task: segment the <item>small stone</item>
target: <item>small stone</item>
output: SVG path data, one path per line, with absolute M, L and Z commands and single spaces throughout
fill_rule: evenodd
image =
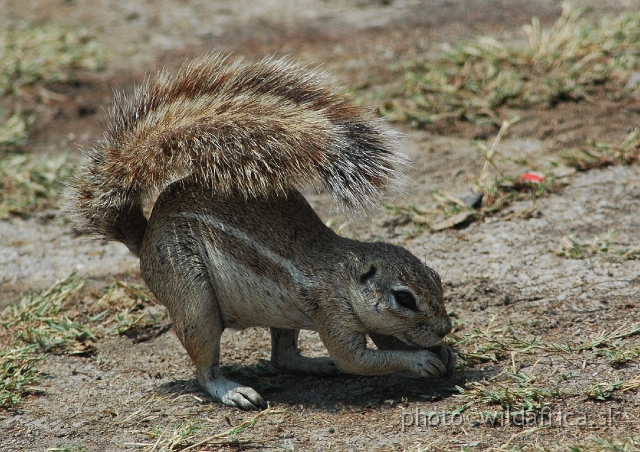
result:
M 463 196 L 460 198 L 461 200 L 466 206 L 474 208 L 478 208 L 481 206 L 484 194 L 482 193 L 472 193 Z

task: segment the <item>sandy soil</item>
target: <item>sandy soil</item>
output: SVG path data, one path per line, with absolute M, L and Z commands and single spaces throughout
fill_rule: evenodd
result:
M 76 144 L 101 138 L 102 106 L 108 105 L 113 87 L 128 87 L 160 67 L 174 68 L 190 56 L 214 50 L 252 57 L 283 53 L 328 68 L 346 87 L 389 82 L 390 65 L 427 51 L 436 43 L 485 33 L 515 44 L 525 40 L 520 26 L 535 15 L 548 25 L 560 15 L 559 1 L 417 0 L 231 1 L 29 1 L 2 0 L 0 26 L 51 20 L 90 30 L 110 54 L 105 71 L 86 75 L 78 86 L 66 89 L 37 125 L 29 147 L 41 153 L 77 152 Z M 602 403 L 586 399 L 584 389 L 595 382 L 628 381 L 639 374 L 638 358 L 616 368 L 594 354 L 575 357 L 543 352 L 513 356 L 499 362 L 466 366 L 447 381 L 430 381 L 398 376 L 322 379 L 283 375 L 268 367 L 269 339 L 267 330 L 225 331 L 222 359 L 232 377 L 256 387 L 277 411 L 260 419 L 244 437 L 254 442 L 230 449 L 367 450 L 485 450 L 490 447 L 561 448 L 571 444 L 640 434 L 639 393 L 628 391 Z M 614 260 L 606 252 L 575 261 L 554 253 L 563 237 L 573 233 L 586 240 L 616 230 L 615 243 L 630 248 L 640 246 L 640 167 L 616 166 L 567 176 L 564 188 L 542 199 L 517 203 L 498 215 L 466 227 L 433 234 L 421 232 L 390 210 L 377 213 L 364 223 L 344 225 L 342 232 L 367 241 L 380 238 L 405 246 L 439 272 L 445 283 L 448 309 L 466 331 L 510 324 L 549 343 L 567 343 L 640 320 L 640 260 Z M 195 383 L 192 366 L 172 332 L 136 344 L 127 336 L 101 339 L 93 356 L 50 356 L 40 366 L 48 375 L 37 392 L 15 410 L 0 412 L 0 450 L 15 451 L 77 446 L 92 451 L 136 450 L 132 443 L 153 443 L 146 432 L 174 428 L 185 420 L 196 420 L 212 435 L 255 416 L 211 402 Z M 117 277 L 140 283 L 137 261 L 121 244 L 105 243 L 75 234 L 59 209 L 41 215 L 0 221 L 0 307 L 16 301 L 21 292 L 39 290 L 74 271 L 95 291 Z M 501 143 L 502 152 L 523 157 L 533 166 L 561 148 L 574 146 L 588 138 L 617 144 L 640 123 L 640 94 L 622 103 L 607 99 L 518 112 L 523 118 Z M 402 144 L 413 161 L 407 193 L 397 204 L 429 207 L 434 188 L 456 195 L 470 192 L 483 166 L 472 140 L 487 131 L 467 123 L 422 130 L 393 125 L 406 135 Z M 454 387 L 498 375 L 512 361 L 548 387 L 555 386 L 561 393 L 552 406 L 552 415 L 588 413 L 589 423 L 559 422 L 540 429 L 509 424 L 495 427 L 477 421 L 478 411 L 447 420 L 446 415 L 463 405 Z M 640 1 L 587 1 L 575 2 L 590 8 L 588 15 L 638 10 Z M 323 217 L 338 226 L 344 221 L 319 194 L 307 196 Z M 326 354 L 315 333 L 303 334 L 303 348 L 310 354 Z M 442 414 L 442 421 L 424 425 L 416 413 Z M 637 336 L 628 344 L 638 346 Z

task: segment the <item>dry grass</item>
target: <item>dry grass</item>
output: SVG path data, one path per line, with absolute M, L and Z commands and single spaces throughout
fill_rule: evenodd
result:
M 557 388 L 547 388 L 536 385 L 537 376 L 522 372 L 515 372 L 511 369 L 506 369 L 497 376 L 487 380 L 468 383 L 465 388 L 457 387 L 460 395 L 455 396 L 463 400 L 465 409 L 475 404 L 491 406 L 492 405 L 499 405 L 501 409 L 514 416 L 519 416 L 523 414 L 537 414 L 552 405 L 552 401 L 560 398 L 560 394 Z
M 39 374 L 34 366 L 49 353 L 73 355 L 85 355 L 94 353 L 97 341 L 103 337 L 116 334 L 135 335 L 138 341 L 147 339 L 167 330 L 165 311 L 153 303 L 148 292 L 137 286 L 117 281 L 96 298 L 93 292 L 82 292 L 84 284 L 72 274 L 38 294 L 24 294 L 20 301 L 6 308 L 0 315 L 0 339 L 7 347 L 0 347 L 0 408 L 9 408 L 19 403 L 26 389 L 39 381 Z
M 491 322 L 485 330 L 475 329 L 465 333 L 461 325 L 454 325 L 454 331 L 445 341 L 456 350 L 459 359 L 459 368 L 463 369 L 480 362 L 506 363 L 506 367 L 497 375 L 478 381 L 469 382 L 463 387 L 456 387 L 460 394 L 456 396 L 462 404 L 452 410 L 459 413 L 473 407 L 477 409 L 498 405 L 508 416 L 537 416 L 562 398 L 579 396 L 598 401 L 609 400 L 616 392 L 638 390 L 640 384 L 637 378 L 626 381 L 604 382 L 596 380 L 585 382 L 584 388 L 562 393 L 558 386 L 559 381 L 547 378 L 548 371 L 541 367 L 534 373 L 540 361 L 560 361 L 581 363 L 603 356 L 612 368 L 620 368 L 640 356 L 640 345 L 630 339 L 640 334 L 640 322 L 623 324 L 611 331 L 605 330 L 579 341 L 550 342 L 526 332 L 528 326 L 517 327 L 511 324 L 498 326 Z M 538 360 L 525 372 L 521 370 L 518 361 L 524 355 Z M 571 372 L 559 376 L 561 381 L 571 379 Z
M 0 156 L 0 220 L 8 215 L 18 215 L 22 216 L 46 209 L 54 208 L 57 204 L 66 179 L 70 176 L 72 168 L 69 153 L 56 156 L 43 156 L 39 157 L 26 154 L 7 154 Z
M 530 353 L 537 349 L 544 349 L 549 347 L 542 343 L 540 338 L 527 335 L 520 331 L 516 331 L 513 325 L 495 327 L 492 322 L 485 330 L 475 329 L 468 332 L 458 331 L 462 326 L 454 325 L 454 331 L 445 340 L 447 344 L 454 348 L 461 359 L 460 365 L 463 369 L 466 365 L 476 362 L 498 362 L 507 358 L 512 352 L 525 353 Z
M 402 89 L 392 95 L 392 99 L 381 107 L 381 113 L 392 120 L 407 121 L 420 125 L 450 119 L 463 119 L 477 123 L 501 123 L 498 109 L 503 106 L 522 108 L 543 104 L 552 105 L 563 101 L 589 99 L 594 90 L 602 90 L 601 85 L 613 82 L 619 96 L 625 95 L 623 84 L 638 62 L 637 47 L 640 42 L 640 14 L 628 14 L 613 18 L 606 17 L 594 24 L 583 18 L 581 10 L 564 3 L 561 16 L 550 29 L 542 29 L 537 18 L 523 27 L 530 43 L 527 49 L 510 47 L 493 38 L 484 37 L 445 46 L 438 57 L 407 63 L 403 69 L 404 83 Z
M 640 127 L 629 133 L 619 145 L 596 142 L 592 140 L 587 140 L 584 145 L 576 149 L 569 151 L 564 151 L 561 156 L 566 163 L 580 171 L 584 171 L 596 168 L 600 168 L 617 164 L 632 164 L 640 161 Z
M 54 157 L 38 157 L 15 153 L 26 144 L 29 134 L 29 127 L 37 119 L 33 114 L 35 103 L 42 104 L 41 97 L 56 97 L 47 90 L 52 84 L 73 82 L 81 71 L 94 71 L 102 66 L 102 50 L 95 40 L 85 31 L 67 29 L 55 24 L 43 24 L 0 30 L 0 220 L 8 214 L 24 215 L 55 206 L 64 181 L 70 173 L 69 156 L 65 154 Z
M 513 167 L 523 167 L 522 162 L 516 162 L 498 148 L 511 126 L 520 119 L 516 117 L 509 120 L 503 121 L 497 135 L 490 144 L 480 141 L 475 142 L 476 147 L 484 162 L 482 168 L 478 170 L 478 176 L 475 182 L 474 193 L 480 196 L 480 205 L 471 204 L 448 193 L 433 190 L 430 194 L 437 205 L 437 209 L 429 209 L 418 206 L 412 206 L 408 208 L 394 207 L 400 215 L 408 216 L 414 224 L 425 226 L 434 231 L 455 227 L 465 222 L 476 221 L 499 213 L 516 201 L 529 200 L 535 200 L 557 190 L 560 185 L 551 172 L 551 167 L 548 173 L 541 175 L 541 180 L 537 182 L 526 181 L 522 176 L 527 170 L 521 169 L 522 174 L 515 176 L 507 174 L 506 167 L 510 165 L 513 174 Z M 535 205 L 528 211 L 522 211 L 517 214 L 522 217 L 537 215 Z
M 260 419 L 266 416 L 284 412 L 280 410 L 275 410 L 267 408 L 256 415 L 226 431 L 211 435 L 204 432 L 219 428 L 218 426 L 206 425 L 202 422 L 195 420 L 184 421 L 170 428 L 139 432 L 155 440 L 149 443 L 126 443 L 125 446 L 139 448 L 147 452 L 200 451 L 209 451 L 212 447 L 219 448 L 226 446 L 238 446 L 249 445 L 256 442 L 263 446 L 265 438 L 254 440 L 250 437 L 242 437 L 243 433 L 249 429 Z
M 582 11 L 565 3 L 561 16 L 551 28 L 542 29 L 537 18 L 524 27 L 529 43 L 529 49 L 509 47 L 492 38 L 484 37 L 447 46 L 440 56 L 427 58 L 421 63 L 410 62 L 404 67 L 404 87 L 381 107 L 381 113 L 392 120 L 409 121 L 418 125 L 450 119 L 463 119 L 478 123 L 488 122 L 501 125 L 492 143 L 477 141 L 476 146 L 484 161 L 475 184 L 477 192 L 483 195 L 481 207 L 472 208 L 449 194 L 436 192 L 430 193 L 439 208 L 429 210 L 416 205 L 401 213 L 422 228 L 438 230 L 481 219 L 502 212 L 515 201 L 531 200 L 559 190 L 563 183 L 554 176 L 554 166 L 561 161 L 581 171 L 616 164 L 631 164 L 640 160 L 640 129 L 633 130 L 620 144 L 608 144 L 589 141 L 576 150 L 562 152 L 558 161 L 543 170 L 541 182 L 531 183 L 512 173 L 514 168 L 527 168 L 526 162 L 515 161 L 499 149 L 500 141 L 520 118 L 503 119 L 497 109 L 505 106 L 522 109 L 541 104 L 551 105 L 566 100 L 588 99 L 593 92 L 603 92 L 603 85 L 614 87 L 619 97 L 626 94 L 623 84 L 639 63 L 637 48 L 640 43 L 640 14 L 629 14 L 614 18 L 604 17 L 596 25 L 582 18 Z M 558 251 L 571 258 L 580 258 L 590 249 L 569 237 Z M 636 259 L 640 254 L 637 248 L 630 247 L 619 254 L 624 259 Z M 519 216 L 536 216 L 536 210 L 534 206 L 531 211 L 517 212 Z
M 446 223 L 445 219 L 453 219 L 447 227 L 454 227 L 463 222 L 477 221 L 489 216 L 499 214 L 515 202 L 525 200 L 534 201 L 551 193 L 558 192 L 568 181 L 559 179 L 553 174 L 558 162 L 549 163 L 547 169 L 538 175 L 542 179 L 538 182 L 530 182 L 522 178 L 526 171 L 526 162 L 518 161 L 500 149 L 501 140 L 506 136 L 510 127 L 518 121 L 518 117 L 503 121 L 498 133 L 491 144 L 481 141 L 475 141 L 477 150 L 484 162 L 475 182 L 475 192 L 482 195 L 481 206 L 473 207 L 450 194 L 439 191 L 431 191 L 430 195 L 437 205 L 437 209 L 427 209 L 420 206 L 401 207 L 394 206 L 397 215 L 408 217 L 415 224 L 435 231 L 444 229 L 438 225 Z M 589 142 L 577 152 L 564 152 L 560 157 L 567 165 L 582 171 L 617 164 L 630 164 L 640 161 L 640 127 L 628 134 L 619 145 L 615 145 Z M 587 243 L 574 236 L 565 236 L 554 253 L 573 259 L 580 259 L 597 254 L 606 253 L 618 260 L 631 260 L 640 258 L 640 248 L 636 245 L 627 245 L 613 241 L 615 230 L 603 237 L 595 237 Z M 530 208 L 511 215 L 522 217 L 531 217 L 537 214 L 535 201 Z M 520 174 L 514 177 L 514 167 L 519 169 Z M 454 221 L 456 216 L 461 217 L 459 222 Z
M 66 83 L 72 81 L 80 70 L 97 70 L 102 66 L 103 52 L 95 39 L 85 31 L 68 29 L 55 24 L 44 24 L 0 30 L 0 148 L 15 148 L 25 144 L 28 134 L 28 128 L 33 118 L 22 110 L 26 99 L 33 97 L 33 91 L 42 91 L 45 85 L 55 83 Z
M 71 80 L 75 71 L 82 70 L 96 71 L 102 66 L 103 52 L 95 39 L 85 30 L 72 30 L 56 24 L 44 24 L 2 30 L 0 37 L 0 95 L 18 95 L 22 87 L 40 82 L 66 82 Z
M 37 295 L 29 294 L 23 297 L 19 303 L 12 305 L 5 309 L 0 318 L 0 324 L 15 341 L 35 345 L 40 352 L 84 354 L 89 352 L 94 348 L 95 336 L 86 326 L 72 318 L 66 310 L 65 302 L 83 286 L 78 280 L 72 275 Z
M 28 391 L 30 385 L 34 385 L 40 383 L 40 375 L 38 371 L 34 369 L 34 364 L 43 358 L 34 354 L 34 346 L 22 346 L 0 351 L 0 409 L 6 409 L 15 406 L 23 400 L 24 393 Z
M 585 259 L 599 254 L 604 255 L 613 261 L 637 260 L 640 259 L 640 246 L 637 244 L 630 246 L 615 240 L 617 233 L 616 231 L 609 231 L 605 236 L 594 236 L 589 240 L 580 239 L 576 234 L 566 235 L 560 240 L 557 248 L 552 251 L 556 254 L 571 259 Z
M 592 336 L 579 341 L 568 341 L 561 343 L 545 343 L 541 337 L 535 336 L 523 331 L 523 327 L 516 328 L 513 324 L 501 326 L 494 325 L 495 320 L 493 318 L 485 330 L 475 329 L 465 333 L 463 325 L 454 324 L 454 330 L 445 340 L 447 344 L 456 349 L 459 356 L 462 360 L 461 367 L 474 362 L 497 362 L 505 359 L 513 353 L 524 354 L 536 353 L 540 351 L 570 353 L 578 353 L 586 351 L 621 350 L 625 340 L 640 335 L 640 322 L 632 323 L 625 322 L 613 331 L 603 330 Z
M 81 446 L 75 445 L 63 445 L 61 444 L 56 447 L 50 448 L 45 451 L 48 452 L 87 452 L 87 449 Z
M 159 326 L 166 326 L 167 315 L 164 308 L 154 302 L 149 292 L 145 288 L 121 281 L 116 281 L 108 287 L 95 299 L 96 293 L 82 293 L 83 282 L 71 275 L 38 294 L 27 294 L 17 303 L 6 308 L 0 315 L 0 325 L 4 331 L 3 335 L 8 337 L 16 343 L 25 343 L 37 346 L 37 351 L 47 353 L 74 354 L 88 354 L 94 351 L 96 341 L 104 336 L 117 335 L 137 336 L 149 331 L 153 332 Z
M 28 136 L 28 129 L 32 118 L 24 115 L 18 112 L 13 112 L 2 124 L 0 121 L 0 148 L 12 148 L 19 147 L 25 144 Z
M 611 231 L 604 237 L 595 236 L 589 241 L 582 241 L 574 234 L 568 236 L 564 236 L 560 241 L 558 248 L 554 252 L 558 255 L 572 259 L 580 259 L 601 253 L 607 253 L 611 247 L 611 243 L 615 235 L 615 231 Z
M 168 317 L 165 308 L 158 304 L 145 287 L 140 286 L 116 280 L 110 286 L 105 289 L 105 294 L 92 306 L 92 310 L 101 311 L 92 316 L 92 321 L 98 321 L 105 335 L 123 335 L 134 336 L 146 330 L 151 329 L 167 321 Z

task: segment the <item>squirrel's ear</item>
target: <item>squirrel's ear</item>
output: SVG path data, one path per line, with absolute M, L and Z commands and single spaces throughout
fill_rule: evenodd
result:
M 359 278 L 359 282 L 362 284 L 366 283 L 368 281 L 375 276 L 376 272 L 377 272 L 377 268 L 375 264 L 369 263 L 364 269 Z

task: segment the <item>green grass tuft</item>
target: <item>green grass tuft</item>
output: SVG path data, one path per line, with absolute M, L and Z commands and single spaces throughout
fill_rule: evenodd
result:
M 63 308 L 66 300 L 80 289 L 83 284 L 75 279 L 74 274 L 52 286 L 38 295 L 30 294 L 25 295 L 20 302 L 10 306 L 0 315 L 0 325 L 12 335 L 17 341 L 35 345 L 40 352 L 83 354 L 91 352 L 94 347 L 95 336 L 89 329 L 79 322 L 72 320 Z
M 0 30 L 0 149 L 13 149 L 24 145 L 28 135 L 28 128 L 33 118 L 25 112 L 22 105 L 25 99 L 33 95 L 30 87 L 55 83 L 67 83 L 72 81 L 78 72 L 83 70 L 94 71 L 100 69 L 103 64 L 103 51 L 97 42 L 87 31 L 69 29 L 57 24 L 46 24 L 4 29 Z
M 43 356 L 36 356 L 34 353 L 35 346 L 30 345 L 28 346 L 18 347 L 0 351 L 0 408 L 6 409 L 16 405 L 22 400 L 24 393 L 28 386 L 40 383 L 40 375 L 38 371 L 34 369 L 34 363 L 44 358 Z
M 95 39 L 85 30 L 73 30 L 57 24 L 47 24 L 5 29 L 0 34 L 0 95 L 18 95 L 20 87 L 34 84 L 42 81 L 50 83 L 55 82 L 69 82 L 73 76 L 73 71 L 82 70 L 89 70 L 94 71 L 100 69 L 103 63 L 103 52 Z
M 0 220 L 9 214 L 24 216 L 37 211 L 55 207 L 58 201 L 65 182 L 70 175 L 73 166 L 70 162 L 70 154 L 65 154 L 54 156 L 43 156 L 39 157 L 27 154 L 9 154 L 0 156 Z
M 153 439 L 154 443 L 128 443 L 124 445 L 143 449 L 147 451 L 164 452 L 184 450 L 203 451 L 209 450 L 213 447 L 217 449 L 227 446 L 240 446 L 255 443 L 264 444 L 266 439 L 262 438 L 255 440 L 249 437 L 240 437 L 260 419 L 269 415 L 282 413 L 284 411 L 268 408 L 227 431 L 221 433 L 204 435 L 205 425 L 195 420 L 182 421 L 178 424 L 163 429 L 157 428 L 152 431 L 143 433 Z M 211 427 L 206 426 L 206 431 L 210 431 Z M 272 442 L 273 438 L 268 438 Z
M 529 48 L 510 47 L 493 38 L 483 37 L 444 46 L 440 55 L 420 62 L 408 62 L 403 69 L 404 82 L 401 89 L 392 94 L 392 99 L 380 108 L 382 114 L 392 120 L 411 122 L 416 125 L 427 124 L 449 119 L 462 119 L 477 123 L 500 123 L 498 111 L 499 107 L 524 108 L 536 105 L 553 105 L 567 100 L 576 101 L 590 98 L 591 94 L 602 85 L 615 81 L 620 95 L 624 95 L 623 82 L 637 65 L 639 58 L 637 49 L 640 44 L 640 14 L 628 14 L 613 18 L 606 17 L 594 24 L 582 17 L 582 10 L 564 3 L 561 16 L 551 28 L 542 29 L 537 17 L 523 27 L 529 42 Z

